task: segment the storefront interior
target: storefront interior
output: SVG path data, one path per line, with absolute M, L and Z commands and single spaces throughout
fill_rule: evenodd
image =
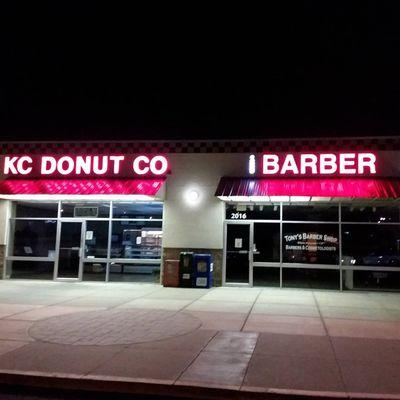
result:
M 225 228 L 224 272 L 223 281 L 226 285 L 272 286 L 346 290 L 400 290 L 400 204 L 393 200 L 381 201 L 367 201 L 357 200 L 341 201 L 333 199 L 315 199 L 309 198 L 305 201 L 257 201 L 256 197 L 251 201 L 243 199 L 226 201 Z
M 158 201 L 13 201 L 10 221 L 4 273 L 4 278 L 120 282 L 159 282 L 162 242 L 163 203 Z

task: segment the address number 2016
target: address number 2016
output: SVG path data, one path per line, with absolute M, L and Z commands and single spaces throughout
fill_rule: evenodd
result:
M 247 214 L 245 213 L 231 213 L 231 215 L 230 219 L 236 219 L 234 220 L 241 219 L 247 219 Z

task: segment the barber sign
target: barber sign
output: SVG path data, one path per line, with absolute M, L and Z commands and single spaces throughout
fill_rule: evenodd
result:
M 323 176 L 373 176 L 377 174 L 378 170 L 378 160 L 376 155 L 371 152 L 360 152 L 324 153 L 267 153 L 260 155 L 250 155 L 248 171 L 252 175 L 257 175 L 267 177 L 271 177 L 308 176 L 312 177 Z

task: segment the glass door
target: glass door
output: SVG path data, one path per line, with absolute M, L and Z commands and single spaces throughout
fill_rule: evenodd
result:
M 59 279 L 82 279 L 82 264 L 83 234 L 84 230 L 82 221 L 72 221 L 74 222 L 61 221 L 61 227 L 59 243 L 58 264 L 56 277 Z
M 250 266 L 252 262 L 251 243 L 251 227 L 250 223 L 237 222 L 235 223 L 226 223 L 226 230 L 225 261 L 225 283 L 229 283 L 250 284 Z

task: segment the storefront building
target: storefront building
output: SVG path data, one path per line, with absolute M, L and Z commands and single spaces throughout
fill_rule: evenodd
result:
M 63 142 L 0 143 L 0 247 L 3 279 L 33 279 L 116 282 L 161 282 L 163 260 L 178 258 L 181 251 L 211 252 L 214 259 L 214 282 L 218 285 L 295 287 L 346 290 L 361 289 L 400 290 L 400 140 L 393 137 L 380 138 L 274 140 L 141 142 L 137 141 L 77 143 Z

